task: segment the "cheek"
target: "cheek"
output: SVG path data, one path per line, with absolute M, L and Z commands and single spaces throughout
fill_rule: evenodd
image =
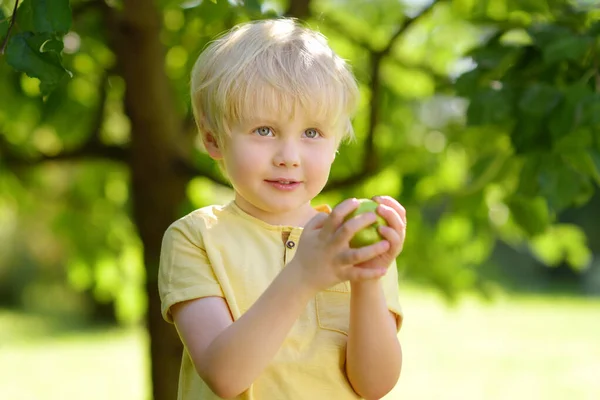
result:
M 243 175 L 246 176 L 254 171 L 258 170 L 266 158 L 264 152 L 259 151 L 261 149 L 251 145 L 233 144 L 227 149 L 226 164 L 228 171 L 232 177 Z
M 330 169 L 332 164 L 334 160 L 334 151 L 327 147 L 319 151 L 312 154 L 310 161 L 305 164 L 305 168 L 312 174 L 317 174 L 324 175 L 325 180 L 329 174 Z

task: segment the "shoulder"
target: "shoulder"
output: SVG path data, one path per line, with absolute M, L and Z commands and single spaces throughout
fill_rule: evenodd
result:
M 194 228 L 208 228 L 226 221 L 228 212 L 227 205 L 211 205 L 194 210 L 175 221 L 169 226 L 168 230 Z
M 227 205 L 209 205 L 195 210 L 174 221 L 165 231 L 163 240 L 167 240 L 176 237 L 184 237 L 190 241 L 195 242 L 202 241 L 201 237 L 205 235 L 208 231 L 217 227 L 227 222 L 228 216 Z

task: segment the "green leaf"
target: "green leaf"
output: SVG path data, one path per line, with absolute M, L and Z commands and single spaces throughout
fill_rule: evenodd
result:
M 16 19 L 16 24 L 20 31 L 34 31 L 33 15 L 32 4 L 32 0 L 23 0 L 19 6 Z
M 535 236 L 544 232 L 548 227 L 550 220 L 548 209 L 546 202 L 542 197 L 529 198 L 524 196 L 514 195 L 507 201 L 507 205 L 512 215 L 515 222 L 530 236 Z
M 600 37 L 600 21 L 596 21 L 596 22 L 592 24 L 587 32 L 587 34 L 591 37 Z
M 539 187 L 537 180 L 537 176 L 540 166 L 540 158 L 542 158 L 535 154 L 527 157 L 523 157 L 524 162 L 519 174 L 519 182 L 516 193 L 527 197 L 534 197 L 538 195 Z
M 545 160 L 544 167 L 539 170 L 538 177 L 538 181 L 540 189 L 540 194 L 546 198 L 550 207 L 557 212 L 570 206 L 580 204 L 587 200 L 593 192 L 589 178 L 565 164 L 563 159 L 559 157 L 553 157 Z
M 535 152 L 540 150 L 544 151 L 549 150 L 551 146 L 548 135 L 545 135 L 544 124 L 545 120 L 542 116 L 530 115 L 521 115 L 514 127 L 511 133 L 511 140 L 516 152 L 521 154 L 524 153 Z
M 589 96 L 581 102 L 581 116 L 582 124 L 590 127 L 593 129 L 600 129 L 600 93 L 596 93 L 590 96 Z
M 260 14 L 262 13 L 261 4 L 259 0 L 245 0 L 244 3 L 244 8 L 250 12 L 252 14 Z
M 7 63 L 17 70 L 25 72 L 28 76 L 38 78 L 42 83 L 41 87 L 42 93 L 46 94 L 62 80 L 68 73 L 61 64 L 59 55 L 55 51 L 40 52 L 40 48 L 48 39 L 48 35 L 44 34 L 40 35 L 36 35 L 29 32 L 24 32 L 12 36 L 8 44 L 6 55 L 7 59 Z
M 458 77 L 454 85 L 458 95 L 462 97 L 468 98 L 475 95 L 477 91 L 481 90 L 479 83 L 481 79 L 481 73 L 477 68 L 472 70 L 464 73 Z
M 0 41 L 4 38 L 7 33 L 10 22 L 10 18 L 6 15 L 1 7 L 0 8 Z
M 593 138 L 590 131 L 587 129 L 578 129 L 572 131 L 568 134 L 555 138 L 553 142 L 553 149 L 557 154 L 570 155 L 575 155 L 575 157 L 579 157 L 593 144 Z
M 558 266 L 561 262 L 566 261 L 574 268 L 580 270 L 584 269 L 592 259 L 592 255 L 588 247 L 585 232 L 579 227 L 575 225 L 565 224 L 561 224 L 552 227 L 531 242 L 531 246 L 533 253 L 547 265 L 552 266 Z
M 561 137 L 574 131 L 581 125 L 580 108 L 581 101 L 593 93 L 585 83 L 576 83 L 563 91 L 563 100 L 556 111 L 550 117 L 549 124 L 549 129 L 554 139 L 557 140 Z
M 501 35 L 490 41 L 486 47 L 479 47 L 469 53 L 479 68 L 486 70 L 500 69 L 499 73 L 502 74 L 512 65 L 522 52 L 522 50 L 513 46 L 506 46 L 497 41 L 501 38 Z
M 517 0 L 519 1 L 510 2 L 508 3 L 512 6 L 511 9 L 529 13 L 550 13 L 549 5 L 547 0 Z
M 72 15 L 69 3 L 69 0 L 30 0 L 33 16 L 34 32 L 42 33 L 46 32 L 51 33 L 59 32 L 60 33 L 65 33 L 69 31 L 72 23 Z
M 557 106 L 563 96 L 560 91 L 554 87 L 543 83 L 539 84 L 536 83 L 527 88 L 523 94 L 521 99 L 518 104 L 520 110 L 529 115 L 541 116 L 545 115 L 551 111 Z
M 561 38 L 573 36 L 573 32 L 569 29 L 563 26 L 556 24 L 538 24 L 534 25 L 528 30 L 534 41 L 539 47 L 544 48 L 556 41 L 561 39 Z
M 217 21 L 222 21 L 228 15 L 231 10 L 231 8 L 228 1 L 221 1 L 211 0 L 211 2 L 203 1 L 199 6 L 194 9 L 194 13 L 201 17 L 204 22 L 208 24 Z
M 44 41 L 40 47 L 40 52 L 43 53 L 47 52 L 52 51 L 58 54 L 60 54 L 62 51 L 64 47 L 64 42 L 61 40 L 56 39 L 58 38 L 52 38 L 45 41 Z
M 594 178 L 598 185 L 600 185 L 600 151 L 593 149 L 592 150 L 588 150 L 587 154 L 587 158 L 589 161 L 590 169 L 592 173 L 593 178 Z
M 469 125 L 480 125 L 503 124 L 508 122 L 512 116 L 513 109 L 511 100 L 512 100 L 510 91 L 503 89 L 499 90 L 487 89 L 476 94 L 470 99 L 470 103 L 467 112 L 467 117 Z
M 591 48 L 594 42 L 593 38 L 586 36 L 569 35 L 557 39 L 557 40 L 550 43 L 547 46 L 543 47 L 543 53 L 545 64 L 553 64 L 562 61 L 568 60 L 578 62 L 580 62 L 585 55 Z

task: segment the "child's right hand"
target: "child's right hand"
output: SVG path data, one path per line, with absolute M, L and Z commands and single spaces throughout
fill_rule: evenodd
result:
M 386 239 L 369 246 L 354 249 L 349 246 L 349 242 L 356 232 L 376 222 L 376 215 L 372 213 L 365 213 L 344 222 L 344 218 L 358 207 L 359 203 L 356 199 L 347 199 L 334 208 L 330 214 L 320 213 L 307 223 L 301 236 L 295 257 L 291 262 L 300 269 L 303 282 L 314 290 L 323 290 L 343 281 L 360 281 L 380 278 L 386 273 L 388 265 L 375 268 L 365 268 L 358 265 L 374 258 L 388 251 L 390 244 Z

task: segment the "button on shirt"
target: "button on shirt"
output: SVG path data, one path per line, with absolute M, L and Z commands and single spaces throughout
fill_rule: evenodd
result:
M 224 206 L 210 206 L 195 211 L 173 223 L 165 233 L 162 246 L 158 285 L 162 303 L 162 313 L 165 320 L 172 323 L 171 306 L 179 302 L 216 295 L 225 299 L 235 321 L 246 312 L 270 284 L 276 276 L 294 258 L 302 227 L 271 225 L 247 214 L 233 202 Z M 236 398 L 248 400 L 289 399 L 297 400 L 332 399 L 341 400 L 358 398 L 350 386 L 344 371 L 345 348 L 349 326 L 350 284 L 344 281 L 317 294 L 308 304 L 293 326 L 274 359 L 249 389 Z M 184 351 L 179 380 L 178 400 L 218 399 L 196 373 L 189 355 Z M 396 264 L 392 264 L 382 280 L 388 307 L 396 316 L 400 327 L 402 316 L 399 300 Z

